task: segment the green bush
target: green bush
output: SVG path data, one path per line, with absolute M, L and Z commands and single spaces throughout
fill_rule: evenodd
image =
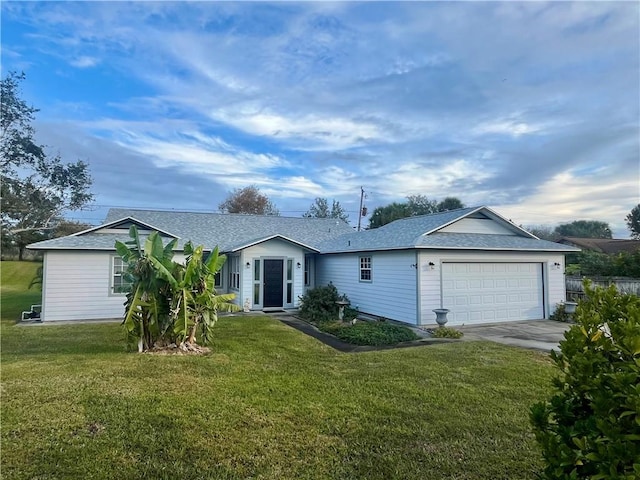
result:
M 337 322 L 324 322 L 319 325 L 319 329 L 331 334 L 348 343 L 359 345 L 379 346 L 386 345 L 392 345 L 403 342 L 416 340 L 420 338 L 410 329 L 406 327 L 385 322 L 377 322 L 361 321 L 354 324 L 348 324 Z
M 341 299 L 337 289 L 334 285 L 330 283 L 326 286 L 319 286 L 312 289 L 308 290 L 306 294 L 301 297 L 301 305 L 299 311 L 301 317 L 313 323 L 317 323 L 334 320 L 338 320 L 338 314 L 339 308 L 336 302 Z
M 640 479 L 640 299 L 636 296 L 618 293 L 614 287 L 594 289 L 585 281 L 586 300 L 579 303 L 575 316 L 576 324 L 565 333 L 565 338 L 560 344 L 560 353 L 552 352 L 551 357 L 561 373 L 553 382 L 554 392 L 549 400 L 532 405 L 530 416 L 536 438 L 541 448 L 546 465 L 542 478 L 553 479 Z
M 560 303 L 556 305 L 556 309 L 553 314 L 550 315 L 548 319 L 559 322 L 563 322 L 565 323 L 571 320 L 570 314 L 566 312 L 566 307 L 564 303 Z
M 429 330 L 429 331 L 434 338 L 449 338 L 458 339 L 463 336 L 463 332 L 452 328 L 446 327 L 441 327 Z

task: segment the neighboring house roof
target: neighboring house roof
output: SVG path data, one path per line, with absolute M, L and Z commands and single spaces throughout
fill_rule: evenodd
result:
M 111 209 L 104 225 L 66 237 L 41 242 L 30 245 L 30 249 L 114 250 L 115 239 L 128 240 L 126 229 L 120 234 L 113 232 L 116 227 L 125 228 L 132 223 L 144 226 L 146 231 L 153 229 L 163 232 L 165 237 L 178 237 L 178 250 L 189 240 L 210 250 L 217 245 L 222 252 L 234 252 L 276 238 L 298 245 L 308 250 L 323 253 L 334 253 L 406 249 L 445 249 L 573 252 L 580 250 L 572 246 L 541 240 L 486 207 L 472 207 L 428 215 L 400 219 L 376 229 L 355 232 L 347 223 L 336 219 L 245 215 L 121 209 Z M 455 227 L 474 221 L 494 225 L 485 233 L 470 233 Z
M 317 246 L 323 241 L 354 231 L 350 225 L 340 219 L 291 217 L 163 211 L 124 209 L 110 209 L 104 224 L 74 235 L 40 242 L 30 245 L 30 249 L 79 249 L 114 250 L 115 239 L 124 241 L 129 239 L 126 228 L 122 234 L 113 233 L 113 228 L 119 225 L 127 228 L 132 223 L 163 232 L 169 237 L 179 237 L 178 249 L 182 248 L 185 242 L 191 240 L 194 245 L 204 245 L 205 249 L 211 250 L 217 245 L 222 252 L 236 251 L 275 238 L 293 243 L 317 252 Z M 105 230 L 109 233 L 100 233 Z
M 627 252 L 631 253 L 640 250 L 640 240 L 622 239 L 608 239 L 594 238 L 572 237 L 563 237 L 556 242 L 567 245 L 572 245 L 587 250 L 609 254 L 615 254 L 623 252 Z

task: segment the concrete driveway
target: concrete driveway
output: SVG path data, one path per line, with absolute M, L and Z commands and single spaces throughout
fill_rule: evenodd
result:
M 479 339 L 489 340 L 499 343 L 533 349 L 548 351 L 554 350 L 559 351 L 558 343 L 563 339 L 564 332 L 570 328 L 571 324 L 564 323 L 547 320 L 537 320 L 533 321 L 520 321 L 479 325 L 459 326 L 454 327 L 464 333 L 464 339 L 470 340 Z

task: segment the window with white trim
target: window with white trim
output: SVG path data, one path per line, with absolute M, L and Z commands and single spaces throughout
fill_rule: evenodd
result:
M 310 266 L 311 260 L 309 255 L 305 255 L 304 260 L 304 285 L 306 286 L 310 286 L 311 284 L 311 275 Z
M 132 284 L 126 277 L 126 272 L 127 266 L 124 262 L 121 257 L 114 256 L 112 259 L 112 277 L 111 292 L 115 294 L 124 294 L 128 293 L 130 289 Z
M 293 259 L 287 259 L 287 263 L 286 286 L 286 304 L 292 304 L 293 300 L 292 301 L 293 291 Z
M 240 284 L 240 256 L 231 256 L 230 259 L 230 267 L 229 272 L 230 270 L 229 281 L 229 288 L 239 290 Z
M 371 256 L 364 256 L 359 258 L 360 272 L 360 281 L 365 282 L 372 282 L 372 260 Z

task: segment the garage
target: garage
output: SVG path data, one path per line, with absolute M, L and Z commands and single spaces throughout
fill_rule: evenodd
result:
M 500 322 L 518 320 L 531 320 L 544 318 L 544 297 L 542 263 L 491 263 L 447 262 L 442 264 L 442 306 L 450 310 L 448 316 L 450 325 L 474 324 Z

